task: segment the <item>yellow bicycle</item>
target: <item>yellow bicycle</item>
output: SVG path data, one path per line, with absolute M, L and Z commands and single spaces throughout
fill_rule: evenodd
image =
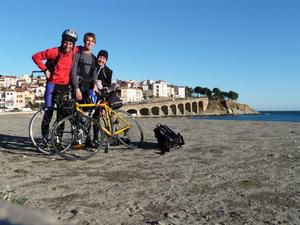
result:
M 143 142 L 144 137 L 143 132 L 141 127 L 135 118 L 129 113 L 123 110 L 119 109 L 112 109 L 110 105 L 105 101 L 103 101 L 97 104 L 77 104 L 77 111 L 84 112 L 84 107 L 97 107 L 98 109 L 96 112 L 100 114 L 97 117 L 101 126 L 102 131 L 105 133 L 108 140 L 108 144 L 113 141 L 116 141 L 121 144 L 131 149 L 140 147 Z
M 139 124 L 131 114 L 125 111 L 118 109 L 112 109 L 107 102 L 104 101 L 99 103 L 85 104 L 76 103 L 74 112 L 60 121 L 54 126 L 51 137 L 53 147 L 57 154 L 68 160 L 84 160 L 93 156 L 103 147 L 107 153 L 109 144 L 112 140 L 116 140 L 120 143 L 129 148 L 135 148 L 140 147 L 143 141 L 143 132 L 141 127 Z M 95 111 L 98 108 L 97 112 L 101 115 L 95 116 Z M 93 138 L 93 146 L 91 143 Z
M 52 146 L 57 154 L 63 158 L 69 160 L 85 160 L 95 155 L 101 148 L 105 148 L 104 134 L 99 121 L 91 117 L 92 116 L 87 113 L 95 108 L 95 104 L 81 104 L 75 103 L 73 108 L 73 112 L 68 116 L 57 122 L 57 124 L 52 128 L 51 138 Z M 91 142 L 93 137 L 95 136 L 93 127 L 96 127 L 97 129 L 98 140 L 96 140 L 97 145 L 91 146 Z M 84 106 L 88 110 L 84 111 L 80 108 Z

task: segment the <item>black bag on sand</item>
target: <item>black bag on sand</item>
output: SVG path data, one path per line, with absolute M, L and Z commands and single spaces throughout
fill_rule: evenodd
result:
M 157 124 L 156 128 L 154 129 L 155 137 L 157 138 L 158 142 L 158 144 L 162 152 L 162 154 L 169 151 L 171 149 L 169 148 L 178 147 L 176 146 L 180 147 L 185 144 L 183 137 L 180 133 L 177 134 L 166 125 Z

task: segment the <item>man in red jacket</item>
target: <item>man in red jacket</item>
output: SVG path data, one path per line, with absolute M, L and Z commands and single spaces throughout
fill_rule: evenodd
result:
M 53 107 L 54 104 L 55 94 L 63 94 L 68 92 L 69 88 L 70 79 L 70 75 L 72 64 L 74 54 L 79 50 L 75 47 L 75 43 L 78 38 L 77 34 L 74 30 L 68 29 L 62 33 L 62 38 L 60 47 L 56 47 L 47 49 L 43 51 L 37 53 L 32 56 L 32 58 L 35 63 L 45 74 L 47 81 L 46 85 L 46 89 L 44 97 L 45 103 L 45 107 Z M 46 110 L 43 118 L 42 125 L 42 135 L 45 142 L 49 141 L 48 140 L 49 132 L 49 124 L 52 118 L 53 114 L 53 110 Z M 63 117 L 62 113 L 58 113 L 57 117 Z M 46 62 L 44 63 L 44 59 Z

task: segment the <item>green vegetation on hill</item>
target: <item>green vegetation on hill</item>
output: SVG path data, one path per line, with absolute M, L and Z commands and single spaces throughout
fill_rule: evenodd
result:
M 233 91 L 225 92 L 216 87 L 211 90 L 209 88 L 205 87 L 196 86 L 192 91 L 191 95 L 197 96 L 198 97 L 201 95 L 207 96 L 210 100 L 237 100 L 239 96 L 239 94 Z

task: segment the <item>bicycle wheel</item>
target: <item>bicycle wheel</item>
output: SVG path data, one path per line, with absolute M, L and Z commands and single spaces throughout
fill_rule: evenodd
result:
M 85 160 L 95 155 L 100 149 L 103 145 L 103 132 L 98 122 L 94 119 L 88 116 L 77 113 L 66 117 L 60 121 L 54 126 L 51 137 L 52 145 L 57 154 L 63 158 L 67 160 Z M 97 126 L 97 135 L 94 134 L 93 126 Z M 91 142 L 91 139 L 96 136 L 98 137 L 96 141 Z
M 116 114 L 112 113 L 112 122 L 113 126 L 114 134 L 120 143 L 127 147 L 132 149 L 140 147 L 143 141 L 143 132 L 141 127 L 139 124 L 131 114 L 125 111 L 117 109 L 118 110 L 115 110 Z
M 29 136 L 35 148 L 39 151 L 45 154 L 51 154 L 54 152 L 50 149 L 52 149 L 51 140 L 51 131 L 57 120 L 56 117 L 57 117 L 56 110 L 47 108 L 45 109 L 41 109 L 33 115 L 30 121 L 29 126 Z M 48 111 L 53 110 L 52 116 L 48 118 L 49 127 L 46 132 L 44 131 L 43 133 L 42 128 L 42 123 L 45 113 L 50 112 Z M 47 121 L 47 117 L 45 117 L 45 121 Z

